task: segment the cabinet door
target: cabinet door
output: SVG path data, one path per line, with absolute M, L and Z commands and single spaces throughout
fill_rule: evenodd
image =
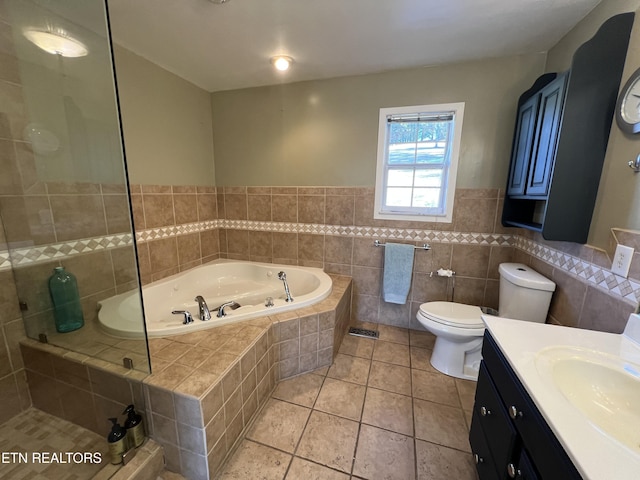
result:
M 512 459 L 515 448 L 516 438 L 516 432 L 506 410 L 483 361 L 480 366 L 479 375 L 477 383 L 473 417 L 477 417 L 487 438 L 487 442 L 496 466 L 500 471 L 504 471 Z
M 470 444 L 478 475 L 480 480 L 500 480 L 507 477 L 501 472 L 500 474 L 496 466 L 478 418 L 475 414 L 472 418 L 472 422 L 469 435 Z
M 509 177 L 509 182 L 507 190 L 507 195 L 524 195 L 528 176 L 528 171 L 532 153 L 536 126 L 536 121 L 540 98 L 540 94 L 536 94 L 528 100 L 519 108 L 518 113 L 511 164 L 511 169 Z
M 534 467 L 525 450 L 523 449 L 521 453 L 516 471 L 515 477 L 512 477 L 518 480 L 541 480 L 537 473 Z M 513 472 L 509 471 L 507 472 L 510 474 Z
M 527 450 L 530 459 L 539 473 L 541 478 L 548 479 L 577 480 L 582 478 L 559 442 L 512 369 L 489 332 L 485 331 L 482 353 L 484 363 L 504 404 L 520 438 L 522 444 Z
M 528 175 L 527 185 L 525 191 L 526 195 L 544 196 L 548 195 L 552 170 L 555 159 L 555 155 L 561 119 L 566 79 L 566 75 L 560 75 L 541 91 L 537 125 L 534 140 L 534 145 Z

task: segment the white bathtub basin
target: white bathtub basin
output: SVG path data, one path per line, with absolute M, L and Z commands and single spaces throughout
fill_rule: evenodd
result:
M 187 333 L 260 316 L 271 315 L 311 305 L 324 299 L 331 293 L 332 279 L 320 269 L 307 267 L 225 260 L 218 260 L 144 286 L 142 291 L 145 313 L 146 330 L 149 337 L 160 337 Z M 98 315 L 100 324 L 104 331 L 115 336 L 127 338 L 142 338 L 144 334 L 140 327 L 140 303 L 137 290 L 115 296 L 99 302 L 100 310 Z M 198 317 L 197 295 L 203 296 L 212 313 L 212 320 L 201 321 Z M 215 308 L 228 301 L 238 302 L 242 306 L 235 310 L 227 309 L 225 318 L 217 318 Z M 293 302 L 286 302 L 283 282 L 276 277 L 279 271 L 285 271 Z M 171 314 L 176 310 L 187 310 L 193 315 L 194 323 L 183 325 L 184 316 Z M 265 307 L 266 297 L 273 297 L 274 307 Z

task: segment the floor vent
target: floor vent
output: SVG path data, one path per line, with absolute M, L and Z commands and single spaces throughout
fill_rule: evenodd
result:
M 379 335 L 380 334 L 376 331 L 372 330 L 353 327 L 350 327 L 349 332 L 348 332 L 350 335 L 368 338 L 378 339 Z

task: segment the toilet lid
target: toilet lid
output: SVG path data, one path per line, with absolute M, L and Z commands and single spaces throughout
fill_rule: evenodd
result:
M 434 321 L 447 325 L 463 328 L 484 328 L 484 324 L 481 318 L 482 312 L 480 308 L 476 306 L 463 304 L 452 302 L 429 302 L 420 305 L 420 313 Z

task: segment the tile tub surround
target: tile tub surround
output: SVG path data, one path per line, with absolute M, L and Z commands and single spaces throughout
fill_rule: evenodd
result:
M 640 299 L 640 250 L 635 254 L 630 276 L 636 297 L 628 295 L 624 298 L 616 287 L 623 279 L 610 280 L 608 252 L 584 245 L 561 242 L 549 242 L 527 230 L 502 227 L 500 223 L 503 192 L 497 189 L 458 189 L 452 224 L 374 220 L 373 215 L 373 188 L 368 187 L 216 187 L 217 220 L 213 224 L 218 234 L 219 257 L 321 267 L 326 271 L 353 276 L 354 283 L 352 313 L 356 320 L 420 328 L 414 316 L 422 302 L 451 299 L 450 280 L 428 276 L 439 268 L 450 268 L 456 272 L 455 301 L 497 308 L 499 287 L 498 265 L 502 262 L 519 261 L 530 264 L 542 273 L 552 272 L 558 286 L 549 322 L 620 332 L 628 315 Z M 386 304 L 380 295 L 384 249 L 371 246 L 374 239 L 416 244 L 430 242 L 433 250 L 416 252 L 412 287 L 407 305 Z M 138 240 L 143 242 L 162 241 L 171 246 L 170 258 L 179 258 L 180 241 L 172 243 L 166 238 L 209 227 L 201 222 L 196 225 L 176 225 L 137 232 Z M 597 282 L 577 273 L 569 267 L 576 259 L 595 270 L 602 269 L 604 281 Z M 613 229 L 611 252 L 617 242 L 633 246 L 639 244 L 637 233 Z M 595 319 L 590 303 L 605 304 L 616 312 L 615 320 L 606 315 L 604 323 Z M 193 187 L 142 186 L 147 192 L 197 190 Z M 550 249 L 551 254 L 545 254 L 542 249 Z M 143 257 L 140 264 L 150 263 Z M 563 259 L 573 257 L 570 263 Z M 586 292 L 591 300 L 586 302 Z
M 496 189 L 457 189 L 453 220 L 451 224 L 374 220 L 373 215 L 373 187 L 218 187 L 220 234 L 221 257 L 248 259 L 315 266 L 352 276 L 354 280 L 353 317 L 357 320 L 421 329 L 414 316 L 423 302 L 451 299 L 451 281 L 445 278 L 431 277 L 430 273 L 440 268 L 450 268 L 456 272 L 454 301 L 498 308 L 499 278 L 498 267 L 501 262 L 523 261 L 544 274 L 551 272 L 558 285 L 549 321 L 574 326 L 619 332 L 640 299 L 640 253 L 635 254 L 630 276 L 632 293 L 621 278 L 611 278 L 610 263 L 605 252 L 588 246 L 561 242 L 549 242 L 527 230 L 501 227 L 501 219 L 503 191 Z M 426 241 L 433 247 L 430 251 L 416 251 L 414 263 L 414 276 L 408 302 L 404 305 L 387 304 L 380 297 L 384 249 L 371 246 L 375 239 L 420 245 Z M 602 275 L 588 279 L 570 267 L 577 259 Z M 639 244 L 631 232 L 614 230 L 612 243 Z M 606 309 L 615 313 L 615 319 L 594 307 L 599 304 L 606 305 Z M 542 248 L 549 248 L 552 254 L 545 255 Z M 533 247 L 525 245 L 524 240 L 531 240 Z M 570 315 L 564 319 L 566 309 Z
M 380 339 L 376 341 L 347 335 L 343 338 L 338 355 L 330 368 L 324 368 L 279 383 L 217 478 L 221 480 L 234 479 L 268 478 L 274 480 L 312 478 L 343 480 L 384 478 L 389 480 L 434 479 L 452 478 L 470 480 L 477 478 L 468 441 L 468 432 L 475 391 L 475 382 L 451 378 L 436 371 L 428 364 L 435 337 L 428 333 L 380 325 Z
M 167 185 L 141 185 L 135 184 L 130 186 L 131 200 L 135 230 L 138 235 L 138 258 L 142 285 L 219 258 L 219 237 L 218 228 L 215 222 L 218 218 L 216 187 Z
M 270 317 L 264 317 L 187 334 L 150 340 L 150 348 L 154 373 L 146 378 L 90 357 L 81 357 L 57 347 L 28 340 L 23 343 L 22 348 L 35 406 L 45 411 L 86 425 L 106 435 L 108 426 L 104 419 L 119 414 L 129 402 L 135 403 L 144 416 L 149 435 L 163 446 L 168 469 L 180 472 L 188 478 L 203 479 L 214 473 L 278 381 L 331 364 L 349 322 L 350 314 L 351 278 L 333 275 L 333 290 L 328 298 L 313 306 Z M 94 407 L 82 410 L 82 416 L 75 418 L 79 408 L 71 399 Z
M 497 295 L 497 267 L 492 267 L 496 260 L 508 258 L 511 252 L 510 237 L 516 230 L 499 226 L 500 193 L 498 189 L 460 189 L 457 194 L 454 222 L 449 224 L 437 223 L 382 221 L 373 219 L 373 187 L 217 187 L 213 191 L 191 186 L 133 185 L 132 190 L 133 211 L 139 248 L 139 259 L 143 284 L 217 257 L 271 263 L 301 265 L 323 268 L 326 272 L 352 276 L 354 280 L 353 310 L 356 319 L 377 322 L 382 320 L 406 327 L 410 325 L 412 314 L 423 301 L 445 299 L 447 294 L 446 280 L 440 279 L 425 290 L 424 279 L 415 277 L 410 304 L 403 306 L 388 305 L 381 301 L 380 290 L 384 249 L 372 247 L 375 239 L 421 244 L 423 235 L 428 235 L 434 251 L 417 253 L 415 272 L 425 274 L 442 267 L 458 269 L 459 277 L 456 287 L 456 300 L 493 306 Z M 205 216 L 200 216 L 201 202 L 205 202 Z

